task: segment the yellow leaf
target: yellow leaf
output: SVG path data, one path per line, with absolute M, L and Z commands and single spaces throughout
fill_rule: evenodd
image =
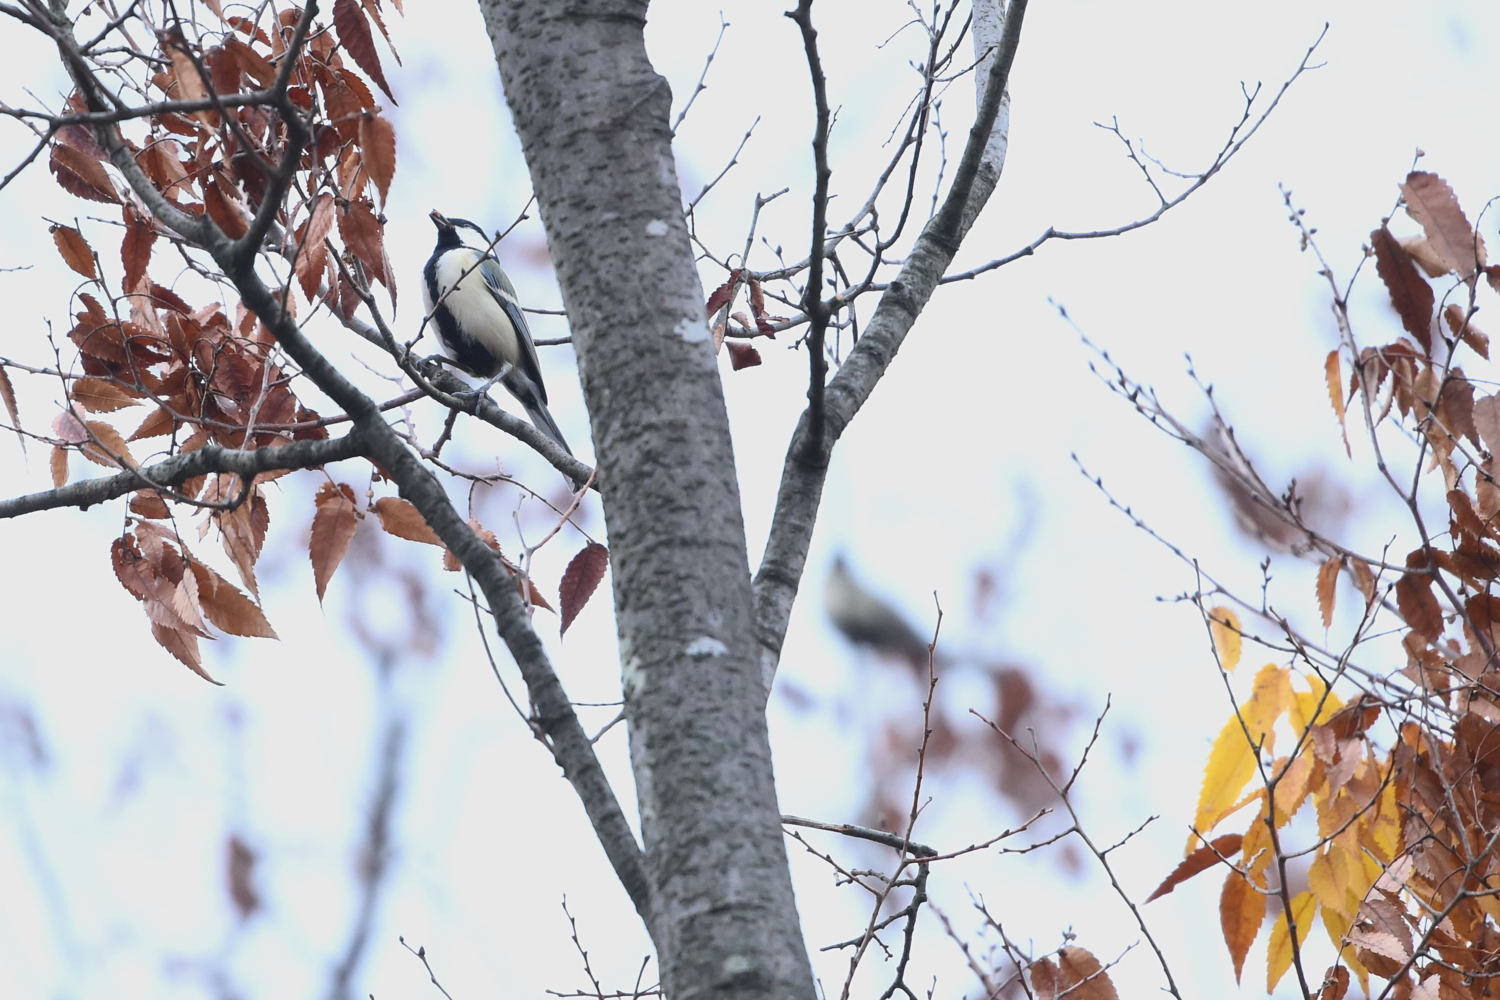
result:
M 1309 678 L 1310 690 L 1306 692 L 1295 692 L 1290 709 L 1290 718 L 1294 731 L 1300 734 L 1306 730 L 1310 724 L 1325 722 L 1342 707 L 1343 703 L 1327 686 L 1321 679 L 1314 676 Z
M 1400 821 L 1396 799 L 1395 781 L 1386 783 L 1380 795 L 1378 813 L 1370 824 L 1369 842 L 1381 860 L 1387 863 L 1394 859 L 1399 848 L 1400 834 Z
M 1274 725 L 1290 706 L 1293 698 L 1288 668 L 1267 664 L 1257 673 L 1250 700 L 1243 705 L 1240 713 L 1245 722 L 1245 728 L 1254 743 L 1268 751 L 1274 747 Z
M 1230 608 L 1223 606 L 1216 606 L 1209 612 L 1211 636 L 1220 666 L 1226 671 L 1235 670 L 1241 656 L 1242 638 L 1240 622 L 1237 614 Z
M 1299 809 L 1307 796 L 1314 760 L 1311 754 L 1301 753 L 1287 765 L 1278 767 L 1278 777 L 1275 790 L 1276 824 L 1278 828 L 1284 826 Z
M 1211 749 L 1200 792 L 1194 823 L 1194 829 L 1206 834 L 1217 822 L 1234 809 L 1244 788 L 1255 771 L 1255 752 L 1245 738 L 1243 725 L 1238 715 L 1232 715 L 1223 726 Z M 1190 839 L 1189 851 L 1195 841 Z
M 1326 853 L 1320 852 L 1314 859 L 1308 869 L 1307 876 L 1309 888 L 1325 911 L 1325 926 L 1327 922 L 1326 912 L 1330 910 L 1336 911 L 1347 921 L 1352 918 L 1354 911 L 1348 908 L 1347 895 L 1343 887 L 1339 885 L 1333 866 Z
M 1278 982 L 1291 965 L 1293 944 L 1287 917 L 1287 908 L 1283 907 L 1274 924 L 1269 938 L 1267 963 L 1267 994 L 1273 993 Z M 1315 900 L 1311 892 L 1305 891 L 1292 898 L 1290 905 L 1291 916 L 1296 926 L 1296 947 L 1300 948 L 1307 935 L 1315 910 Z

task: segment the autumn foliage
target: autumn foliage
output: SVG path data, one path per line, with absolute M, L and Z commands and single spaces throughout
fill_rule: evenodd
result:
M 357 440 L 331 441 L 330 428 L 347 428 L 348 415 L 326 409 L 326 392 L 291 360 L 266 315 L 299 323 L 328 316 L 382 349 L 420 386 L 439 378 L 379 321 L 373 326 L 356 314 L 380 318 L 376 287 L 395 305 L 398 283 L 386 252 L 383 206 L 396 172 L 396 136 L 381 101 L 394 101 L 381 61 L 390 44 L 381 0 L 334 0 L 331 24 L 322 23 L 317 5 L 248 8 L 209 1 L 192 21 L 162 12 L 153 45 L 103 61 L 37 7 L 32 24 L 57 39 L 76 86 L 58 113 L 47 116 L 33 156 L 44 157 L 58 185 L 79 198 L 118 211 L 119 226 L 52 224 L 51 235 L 62 262 L 82 279 L 73 299 L 69 349 L 56 369 L 0 365 L 0 396 L 22 441 L 39 438 L 50 446 L 51 486 L 58 491 L 79 482 L 72 455 L 126 476 L 131 489 L 99 496 L 128 495 L 128 519 L 109 556 L 116 577 L 142 607 L 160 646 L 206 679 L 197 641 L 217 634 L 275 637 L 259 603 L 256 569 L 272 521 L 266 487 L 281 476 L 362 454 Z M 359 489 L 325 472 L 307 520 L 315 591 L 321 601 L 358 527 L 368 521 L 394 537 L 443 546 L 414 505 L 391 493 L 379 464 L 371 461 Z M 63 381 L 65 397 L 47 435 L 25 430 L 10 371 Z M 603 547 L 590 544 L 570 592 L 585 602 L 604 571 Z M 241 452 L 250 471 L 195 473 L 194 454 Z M 198 559 L 192 548 L 211 536 L 238 578 L 233 583 Z M 551 607 L 514 562 L 505 560 L 531 605 Z M 241 292 L 247 278 L 269 287 L 272 301 L 248 305 Z M 61 499 L 86 505 L 99 499 L 82 493 Z M 475 525 L 483 541 L 498 550 L 494 535 Z M 564 622 L 582 606 L 564 601 Z
M 1482 295 L 1500 288 L 1500 269 L 1486 264 L 1484 243 L 1445 182 L 1433 173 L 1413 171 L 1401 186 L 1402 203 L 1420 231 L 1402 239 L 1390 219 L 1372 231 L 1369 251 L 1403 333 L 1373 345 L 1358 340 L 1347 310 L 1348 289 L 1333 284 L 1342 343 L 1325 360 L 1326 385 L 1345 441 L 1361 431 L 1413 529 L 1405 548 L 1367 556 L 1315 531 L 1299 518 L 1293 496 L 1260 498 L 1291 526 L 1292 549 L 1318 562 L 1313 602 L 1323 629 L 1334 627 L 1339 603 L 1353 602 L 1355 624 L 1343 647 L 1307 637 L 1284 619 L 1269 619 L 1292 659 L 1236 672 L 1261 628 L 1245 616 L 1257 606 L 1217 606 L 1205 611 L 1217 662 L 1235 693 L 1234 709 L 1212 744 L 1183 863 L 1162 882 L 1153 899 L 1210 870 L 1224 874 L 1219 906 L 1221 932 L 1238 977 L 1256 938 L 1267 934 L 1266 990 L 1295 968 L 1301 996 L 1342 1000 L 1356 984 L 1365 995 L 1462 1000 L 1495 996 L 1500 963 L 1500 674 L 1495 659 L 1500 602 L 1491 592 L 1500 571 L 1500 500 L 1494 456 L 1500 452 L 1500 399 L 1462 367 L 1488 361 L 1489 339 L 1472 323 Z M 1317 924 L 1334 948 L 1332 964 L 1310 965 L 1308 938 Z

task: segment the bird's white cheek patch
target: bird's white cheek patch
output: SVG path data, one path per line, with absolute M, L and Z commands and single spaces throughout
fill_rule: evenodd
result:
M 644 231 L 648 237 L 658 238 L 667 235 L 669 228 L 665 221 L 658 219 L 653 219 L 646 224 Z

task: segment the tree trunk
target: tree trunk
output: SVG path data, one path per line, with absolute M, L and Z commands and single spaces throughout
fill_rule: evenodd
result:
M 486 0 L 482 6 L 531 175 L 570 321 L 592 424 L 609 536 L 621 664 L 651 895 L 648 921 L 669 998 L 813 998 L 814 985 L 792 893 L 772 773 L 761 676 L 752 629 L 752 591 L 727 417 L 699 279 L 688 239 L 671 147 L 669 87 L 647 60 L 642 36 L 647 3 L 612 0 L 560 4 L 547 0 Z

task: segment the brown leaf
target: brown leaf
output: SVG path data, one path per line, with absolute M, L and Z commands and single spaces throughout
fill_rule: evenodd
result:
M 206 672 L 202 665 L 198 650 L 197 637 L 191 633 L 169 627 L 154 621 L 150 624 L 152 635 L 165 650 L 205 680 L 217 686 L 223 685 Z
M 136 403 L 141 397 L 141 393 L 105 379 L 87 377 L 73 380 L 69 389 L 69 398 L 79 406 L 91 412 L 111 412 Z
M 60 488 L 66 484 L 68 476 L 68 451 L 60 447 L 52 447 L 49 463 L 52 481 L 55 488 Z
M 246 503 L 231 511 L 217 511 L 212 520 L 221 532 L 221 544 L 226 554 L 234 563 L 249 594 L 258 596 L 258 589 L 254 568 L 264 543 L 269 523 L 269 514 L 264 497 L 257 490 Z M 186 483 L 181 489 L 187 493 Z
M 1229 949 L 1236 976 L 1236 982 L 1240 981 L 1245 958 L 1254 941 L 1266 912 L 1265 900 L 1239 871 L 1231 871 L 1227 877 L 1221 893 L 1219 909 L 1223 938 Z
M 1107 973 L 1094 955 L 1082 947 L 1069 945 L 1061 949 L 1057 959 L 1057 992 L 1060 999 L 1065 996 L 1069 1000 L 1118 1000 L 1118 994 Z
M 136 492 L 132 497 L 128 505 L 131 512 L 141 517 L 151 519 L 163 519 L 169 517 L 171 512 L 166 503 L 156 490 L 144 489 Z
M 749 295 L 752 315 L 754 318 L 757 331 L 765 336 L 773 338 L 776 331 L 766 312 L 764 293 L 760 281 L 753 279 L 749 283 Z
M 1489 359 L 1489 337 L 1472 325 L 1472 315 L 1456 304 L 1448 304 L 1443 311 L 1443 316 L 1453 334 L 1483 358 Z
M 372 79 L 393 102 L 397 103 L 384 76 L 369 27 L 362 12 L 354 0 L 335 0 L 333 7 L 334 24 L 339 40 L 363 72 Z
M 359 120 L 359 143 L 363 152 L 363 166 L 379 192 L 380 204 L 384 206 L 396 165 L 396 141 L 395 130 L 388 120 L 377 114 L 365 113 Z
M 1485 254 L 1483 242 L 1470 225 L 1447 182 L 1431 172 L 1417 171 L 1409 174 L 1401 188 L 1408 213 L 1421 225 L 1434 252 L 1455 272 L 1466 279 L 1472 278 L 1478 268 L 1485 266 Z
M 136 288 L 144 278 L 157 233 L 146 217 L 127 205 L 126 212 L 126 233 L 121 245 L 121 255 L 124 272 L 123 285 L 128 289 Z
M 246 920 L 260 910 L 262 902 L 254 881 L 254 874 L 259 855 L 236 833 L 230 837 L 226 846 L 226 877 L 228 892 L 240 921 Z
M 49 167 L 62 188 L 70 193 L 87 200 L 108 203 L 117 203 L 118 196 L 108 175 L 99 161 L 72 146 L 54 143 L 49 160 Z
M 728 305 L 742 280 L 744 271 L 740 268 L 731 269 L 729 277 L 709 295 L 706 306 L 706 316 L 711 319 L 716 312 Z
M 1331 627 L 1335 604 L 1336 585 L 1344 562 L 1344 557 L 1340 555 L 1329 558 L 1320 568 L 1317 579 L 1316 590 L 1318 603 L 1325 629 Z
M 203 182 L 203 198 L 205 209 L 212 220 L 225 235 L 232 239 L 238 239 L 248 231 L 248 224 L 244 215 L 235 201 L 223 192 L 217 180 L 211 177 Z
M 403 499 L 392 497 L 381 497 L 369 509 L 376 514 L 383 529 L 391 535 L 413 541 L 442 547 L 443 543 L 433 531 L 414 505 Z
M 86 278 L 97 280 L 98 274 L 91 246 L 76 228 L 59 225 L 51 225 L 50 231 L 60 254 L 69 267 Z
M 91 421 L 85 423 L 92 436 L 90 440 L 82 444 L 81 451 L 85 458 L 99 465 L 111 468 L 133 467 L 137 464 L 120 432 L 112 426 L 102 421 Z
M 142 423 L 130 436 L 128 440 L 133 441 L 169 433 L 176 425 L 176 419 L 166 410 L 160 407 L 147 417 Z
M 763 360 L 756 349 L 748 344 L 741 343 L 736 341 L 726 341 L 725 345 L 728 351 L 733 371 L 760 365 Z
M 381 223 L 373 211 L 367 198 L 348 203 L 347 211 L 337 213 L 338 227 L 346 249 L 356 257 L 372 277 L 391 287 L 384 266 L 383 232 Z
M 1475 399 L 1473 407 L 1473 420 L 1475 428 L 1483 441 L 1485 448 L 1493 454 L 1500 454 L 1500 393 Z
M 1028 969 L 1031 980 L 1031 990 L 1037 1000 L 1057 1000 L 1059 993 L 1059 969 L 1050 957 L 1044 957 L 1032 963 Z
M 174 30 L 162 35 L 162 46 L 169 61 L 173 86 L 177 98 L 184 100 L 202 100 L 208 97 L 209 92 L 202 75 L 187 53 L 187 43 L 180 31 Z M 218 114 L 210 110 L 202 110 L 191 113 L 193 117 L 215 129 L 218 125 Z
M 269 88 L 276 80 L 276 70 L 260 53 L 234 36 L 227 36 L 222 43 L 225 50 L 232 52 L 240 69 L 255 80 L 256 84 L 262 88 Z
M 1239 851 L 1243 838 L 1241 834 L 1227 834 L 1216 838 L 1193 852 L 1170 873 L 1144 902 L 1149 902 L 1173 891 L 1176 887 L 1195 875 L 1210 868 Z
M 1430 641 L 1436 639 L 1443 627 L 1441 608 L 1432 590 L 1432 577 L 1426 573 L 1406 572 L 1397 582 L 1395 588 L 1398 608 L 1402 616 L 1415 633 Z
M 1350 974 L 1347 968 L 1341 965 L 1330 966 L 1325 976 L 1318 994 L 1315 1000 L 1344 1000 L 1350 986 Z
M 328 255 L 325 240 L 333 224 L 335 211 L 333 196 L 326 194 L 319 196 L 302 230 L 295 266 L 300 285 L 309 302 L 313 300 L 321 282 Z
M 358 524 L 357 508 L 353 491 L 348 485 L 327 482 L 318 490 L 309 546 L 309 555 L 314 570 L 316 591 L 321 604 L 328 582 L 346 553 Z
M 561 622 L 560 634 L 564 634 L 591 597 L 601 580 L 608 565 L 608 549 L 596 542 L 591 541 L 573 557 L 565 571 L 558 592 Z
M 26 451 L 26 439 L 22 431 L 18 411 L 18 407 L 13 385 L 7 370 L 0 365 L 0 399 L 3 403 L 11 425 L 14 429 L 24 455 Z
M 1434 304 L 1434 295 L 1431 287 L 1418 271 L 1410 256 L 1383 225 L 1371 233 L 1371 242 L 1375 251 L 1377 272 L 1386 286 L 1392 303 L 1401 319 L 1403 326 L 1428 354 L 1431 350 L 1431 327 Z
M 197 582 L 201 604 L 205 615 L 211 623 L 226 633 L 248 637 L 278 638 L 261 609 L 241 591 L 212 569 L 194 559 L 189 565 Z

